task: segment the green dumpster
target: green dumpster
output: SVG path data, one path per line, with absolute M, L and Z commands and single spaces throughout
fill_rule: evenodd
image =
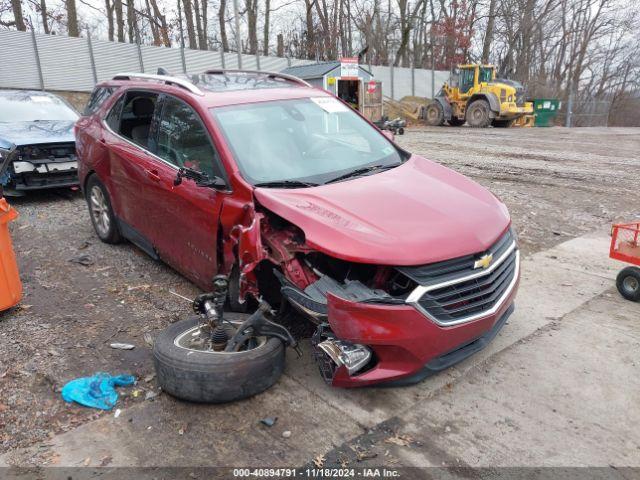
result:
M 556 117 L 561 106 L 561 102 L 557 99 L 534 99 L 533 101 L 535 117 L 535 121 L 534 125 L 537 127 L 548 127 L 553 126 L 553 119 Z

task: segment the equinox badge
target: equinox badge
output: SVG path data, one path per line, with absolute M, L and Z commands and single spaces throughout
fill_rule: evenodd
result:
M 479 259 L 475 261 L 473 269 L 483 268 L 484 269 L 488 268 L 491 264 L 493 260 L 493 255 L 491 254 L 486 254 Z

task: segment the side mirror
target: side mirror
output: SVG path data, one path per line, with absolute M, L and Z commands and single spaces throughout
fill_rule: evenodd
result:
M 390 140 L 390 141 L 394 142 L 395 138 L 395 136 L 392 131 L 386 130 L 382 130 L 382 134 Z
M 179 169 L 173 183 L 175 187 L 181 184 L 184 178 L 189 179 L 195 182 L 198 187 L 209 187 L 218 190 L 222 190 L 226 188 L 226 182 L 221 178 L 216 176 L 210 177 L 205 173 L 189 168 L 184 167 Z

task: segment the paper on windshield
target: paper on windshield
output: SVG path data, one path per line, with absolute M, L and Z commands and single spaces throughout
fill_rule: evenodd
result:
M 312 101 L 319 106 L 328 113 L 335 113 L 348 111 L 348 107 L 336 99 L 331 97 L 311 97 L 311 101 Z

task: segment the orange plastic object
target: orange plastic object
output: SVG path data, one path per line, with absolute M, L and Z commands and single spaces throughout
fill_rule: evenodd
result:
M 9 222 L 17 218 L 18 214 L 6 201 L 4 198 L 0 198 L 0 311 L 5 310 L 17 304 L 20 300 L 22 296 L 22 285 L 20 280 L 16 261 L 8 226 Z
M 610 249 L 610 258 L 622 261 L 628 263 L 640 266 L 640 223 L 629 223 L 625 224 L 617 224 L 612 226 L 612 237 Z

